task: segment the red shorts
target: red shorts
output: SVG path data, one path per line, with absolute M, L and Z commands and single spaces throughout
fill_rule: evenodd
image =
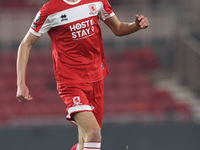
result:
M 67 111 L 68 112 L 67 119 L 75 123 L 72 117 L 72 114 L 75 113 L 85 111 L 92 111 L 94 114 L 101 128 L 102 124 L 103 117 L 104 99 L 104 84 L 103 80 L 100 81 L 92 83 L 76 84 L 64 85 L 66 84 L 59 84 L 57 88 L 58 88 L 59 94 L 62 99 L 67 106 L 66 112 Z

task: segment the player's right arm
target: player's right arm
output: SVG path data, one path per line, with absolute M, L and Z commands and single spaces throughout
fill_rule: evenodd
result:
M 31 48 L 34 44 L 39 38 L 40 37 L 33 34 L 30 32 L 28 32 L 22 41 L 18 49 L 17 59 L 17 63 L 16 67 L 17 71 L 17 92 L 16 96 L 19 101 L 22 102 L 26 102 L 32 100 L 32 96 L 29 94 L 29 90 L 27 86 L 26 85 L 25 77 L 26 75 L 26 69 L 29 57 L 30 50 Z
M 56 2 L 58 1 L 50 1 L 44 5 L 43 6 L 38 12 L 34 20 L 33 21 L 31 26 L 28 32 L 22 41 L 18 49 L 17 62 L 17 92 L 16 96 L 19 101 L 22 102 L 26 102 L 32 100 L 32 98 L 29 92 L 29 90 L 27 86 L 26 85 L 26 79 L 25 77 L 26 73 L 26 69 L 29 57 L 30 50 L 34 44 L 39 38 L 40 36 L 50 30 L 52 24 L 48 18 L 49 14 L 49 10 L 54 6 L 54 3 L 52 2 Z

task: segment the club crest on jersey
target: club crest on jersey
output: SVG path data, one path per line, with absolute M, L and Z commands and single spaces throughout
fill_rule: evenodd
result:
M 81 103 L 80 102 L 80 97 L 78 96 L 74 96 L 76 97 L 73 97 L 74 106 L 77 106 L 83 104 Z
M 90 4 L 89 7 L 90 11 L 90 15 L 95 15 L 97 13 L 97 9 L 95 4 Z

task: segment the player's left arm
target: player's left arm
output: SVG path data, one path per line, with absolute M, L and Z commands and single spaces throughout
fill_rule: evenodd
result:
M 131 34 L 141 29 L 145 29 L 149 26 L 149 22 L 147 18 L 142 15 L 136 15 L 135 20 L 136 21 L 131 23 L 121 22 L 119 21 L 116 15 L 114 15 L 114 16 L 105 20 L 104 22 L 112 31 L 116 36 L 122 36 Z

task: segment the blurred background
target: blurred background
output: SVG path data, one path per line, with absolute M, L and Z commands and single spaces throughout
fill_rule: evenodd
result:
M 147 29 L 125 37 L 115 37 L 108 28 L 101 21 L 105 50 L 105 55 L 110 73 L 105 79 L 105 114 L 102 131 L 103 135 L 102 150 L 125 150 L 126 146 L 131 150 L 200 150 L 200 144 L 200 67 L 199 69 L 200 61 L 200 21 L 199 17 L 200 13 L 200 0 L 194 0 L 110 0 L 113 10 L 121 21 L 130 22 L 134 21 L 135 14 L 142 14 L 149 18 L 150 25 Z M 43 35 L 35 45 L 31 51 L 27 72 L 27 84 L 34 99 L 32 102 L 22 104 L 17 101 L 16 97 L 16 58 L 18 46 L 28 30 L 37 12 L 47 0 L 0 0 L 0 150 L 68 150 L 77 142 L 77 133 L 76 128 L 65 120 L 66 112 L 65 113 L 66 106 L 59 97 L 56 90 L 56 84 L 53 73 L 53 69 L 50 40 L 47 34 Z

